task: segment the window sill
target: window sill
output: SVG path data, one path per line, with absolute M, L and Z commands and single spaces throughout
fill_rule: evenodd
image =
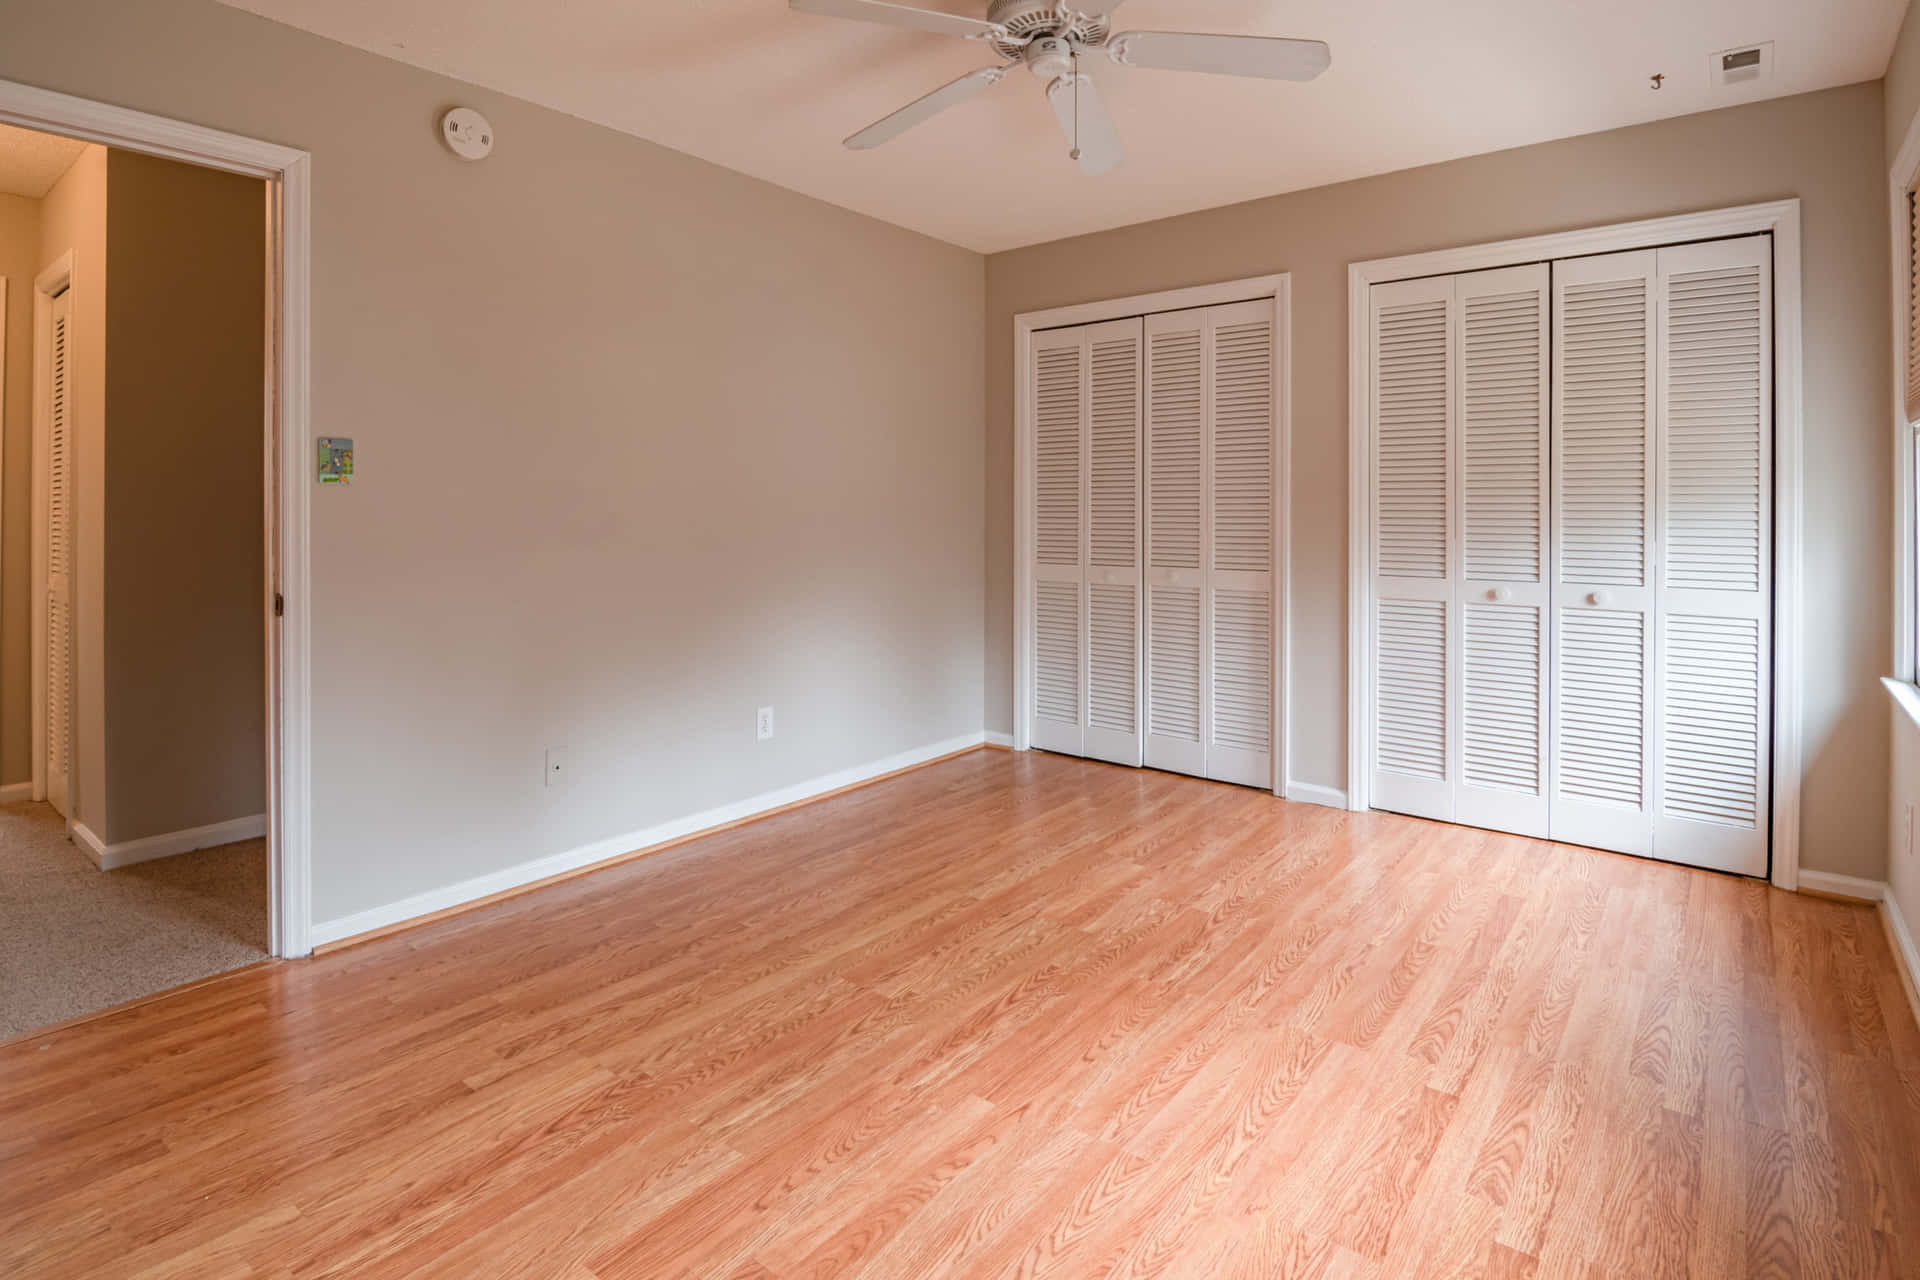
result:
M 1883 677 L 1882 682 L 1892 697 L 1894 702 L 1914 724 L 1916 728 L 1920 728 L 1920 686 L 1890 677 Z

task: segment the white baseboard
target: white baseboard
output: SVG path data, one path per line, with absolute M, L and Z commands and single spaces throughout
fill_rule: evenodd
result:
M 1883 882 L 1801 868 L 1798 877 L 1798 889 L 1874 903 L 1882 902 L 1886 895 L 1886 886 Z
M 1014 746 L 1014 739 L 1012 734 L 989 731 L 984 734 L 984 739 L 987 745 L 1004 748 L 1011 750 Z
M 1291 780 L 1285 784 L 1285 796 L 1287 800 L 1344 810 L 1348 808 L 1348 799 L 1345 791 L 1320 785 Z
M 1920 951 L 1894 896 L 1889 891 L 1880 902 L 1880 909 L 1889 940 L 1916 1023 L 1920 1025 Z
M 0 804 L 11 804 L 31 800 L 32 796 L 33 785 L 31 781 L 24 781 L 11 784 L 0 785 Z
M 83 823 L 75 823 L 74 837 L 101 870 L 109 870 L 245 840 L 262 838 L 266 833 L 266 818 L 264 813 L 213 824 L 107 845 Z
M 632 855 L 655 846 L 681 839 L 987 743 L 987 734 L 976 732 L 821 776 L 741 801 L 602 840 L 335 919 L 316 922 L 312 929 L 312 944 L 322 946 L 386 928 L 561 875 Z

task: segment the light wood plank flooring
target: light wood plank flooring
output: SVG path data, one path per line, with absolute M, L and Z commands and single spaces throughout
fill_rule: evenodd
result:
M 703 1276 L 1879 1277 L 1920 1275 L 1920 1039 L 1873 913 L 1708 873 L 1399 818 L 1290 805 L 1247 790 L 1045 756 L 982 752 L 565 885 L 309 962 L 263 967 L 0 1051 L 0 1275 L 554 1277 L 582 1280 Z

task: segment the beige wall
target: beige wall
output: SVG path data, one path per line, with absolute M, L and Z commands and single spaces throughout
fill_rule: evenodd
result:
M 1885 74 L 1885 153 L 1889 162 L 1897 154 L 1910 123 L 1920 108 L 1920 6 L 1910 6 L 1904 19 Z
M 75 819 L 93 825 L 102 823 L 105 810 L 104 655 L 101 590 L 105 550 L 103 515 L 107 346 L 107 155 L 104 147 L 89 146 L 42 200 L 41 261 L 43 270 L 71 251 L 72 257 L 70 340 L 74 498 L 75 628 L 77 691 L 75 783 L 78 789 Z
M 1346 740 L 1347 431 L 1346 266 L 1353 261 L 1791 196 L 1803 199 L 1806 447 L 1806 529 L 1804 863 L 1810 867 L 1877 878 L 1884 872 L 1887 747 L 1886 699 L 1876 683 L 1887 658 L 1890 519 L 1884 447 L 1890 373 L 1881 87 L 1876 82 L 1442 164 L 995 255 L 988 260 L 987 728 L 1008 733 L 1012 714 L 1012 320 L 1018 312 L 1280 271 L 1293 274 L 1294 310 L 1291 774 L 1299 781 L 1344 789 Z
M 314 916 L 324 921 L 981 728 L 984 275 L 982 258 L 617 133 L 356 51 L 201 0 L 11 0 L 0 45 L 0 76 L 305 148 L 313 153 L 313 430 L 357 439 L 357 483 L 313 493 Z M 499 137 L 492 159 L 459 162 L 438 144 L 435 122 L 455 102 L 485 110 Z M 572 783 L 543 790 L 542 747 L 569 747 Z M 755 743 L 754 708 L 776 706 L 778 736 Z
M 40 200 L 0 193 L 0 276 L 7 280 L 6 311 L 0 321 L 5 333 L 4 399 L 0 399 L 0 448 L 5 451 L 0 467 L 5 489 L 0 494 L 0 785 L 27 781 L 31 778 L 30 737 L 30 578 L 32 398 L 34 282 L 40 268 L 39 251 Z
M 114 150 L 108 154 L 108 335 L 105 502 L 105 804 L 96 835 L 115 843 L 261 814 L 265 809 L 263 430 L 264 415 L 265 191 L 262 181 Z

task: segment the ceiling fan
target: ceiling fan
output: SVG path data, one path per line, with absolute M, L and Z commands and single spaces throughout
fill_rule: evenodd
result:
M 845 139 L 844 146 L 857 151 L 878 147 L 928 119 L 1000 82 L 1014 66 L 1022 64 L 1047 84 L 1047 94 L 1082 172 L 1093 177 L 1119 165 L 1125 151 L 1092 79 L 1079 68 L 1081 57 L 1100 53 L 1119 66 L 1205 72 L 1295 81 L 1313 80 L 1331 64 L 1331 52 L 1325 42 L 1252 36 L 1149 31 L 1113 33 L 1110 14 L 1123 0 L 1112 0 L 1104 12 L 1089 14 L 1052 0 L 991 0 L 985 20 L 874 0 L 790 0 L 792 10 L 967 38 L 990 44 L 1003 61 L 957 79 Z

